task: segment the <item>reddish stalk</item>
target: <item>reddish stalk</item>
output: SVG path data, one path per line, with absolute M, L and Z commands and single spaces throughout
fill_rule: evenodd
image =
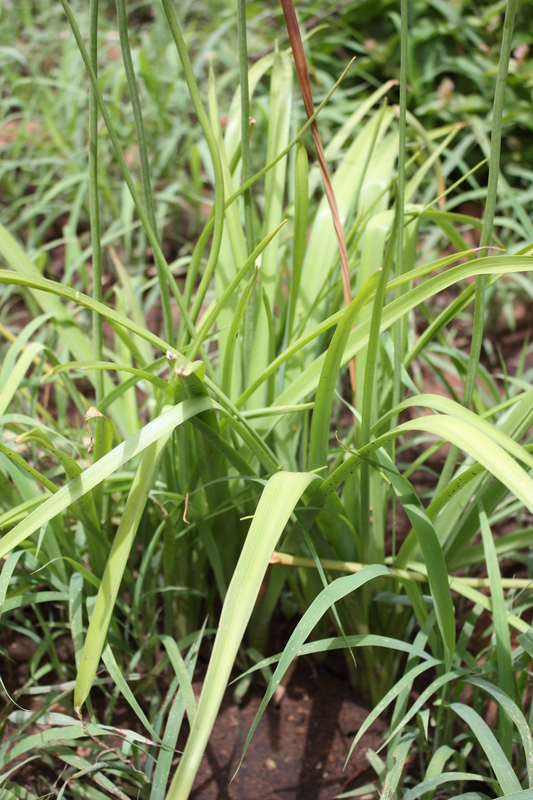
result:
M 346 242 L 343 228 L 319 131 L 316 120 L 311 123 L 311 130 L 313 137 L 323 184 L 330 208 L 339 249 L 344 301 L 346 306 L 350 304 L 352 299 Z M 293 0 L 280 0 L 284 15 L 306 113 L 309 120 L 314 112 L 314 105 L 308 68 L 294 6 Z M 354 405 L 355 403 L 355 358 L 349 363 L 350 375 Z

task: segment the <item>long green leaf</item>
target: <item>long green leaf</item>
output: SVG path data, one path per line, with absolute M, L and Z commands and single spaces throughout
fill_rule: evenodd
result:
M 379 278 L 380 272 L 375 272 L 361 289 L 344 312 L 334 334 L 326 355 L 319 381 L 311 427 L 309 450 L 309 466 L 311 470 L 325 466 L 327 458 L 327 447 L 329 439 L 330 422 L 336 384 L 343 353 L 357 315 L 375 291 Z
M 2 558 L 14 548 L 73 502 L 93 488 L 127 462 L 159 439 L 167 435 L 178 425 L 195 415 L 212 408 L 212 400 L 205 398 L 192 398 L 167 411 L 117 447 L 86 470 L 77 478 L 60 489 L 44 503 L 21 522 L 0 540 L 0 558 Z
M 138 380 L 148 381 L 161 390 L 170 397 L 173 397 L 173 392 L 167 381 L 145 370 L 135 368 L 130 366 L 108 362 L 69 362 L 65 364 L 61 364 L 53 368 L 43 381 L 43 383 L 49 380 L 55 375 L 66 371 L 79 369 L 86 371 L 93 370 L 122 372 L 131 374 L 137 376 Z
M 210 329 L 216 320 L 219 320 L 221 312 L 232 296 L 241 282 L 248 274 L 251 268 L 264 250 L 276 235 L 285 223 L 283 221 L 279 226 L 266 235 L 243 264 L 220 296 L 213 305 L 209 307 L 199 322 L 197 333 L 193 341 L 189 346 L 187 351 L 192 358 L 194 356 L 206 338 Z
M 33 295 L 45 314 L 51 314 L 55 318 L 59 334 L 75 357 L 80 360 L 92 360 L 94 356 L 92 346 L 86 335 L 72 321 L 71 316 L 66 308 L 54 298 L 45 291 L 32 291 Z M 0 253 L 14 272 L 7 270 L 0 270 L 4 274 L 5 280 L 0 277 L 0 282 L 11 283 L 9 277 L 19 277 L 19 285 L 25 285 L 32 290 L 37 290 L 41 287 L 32 285 L 31 280 L 41 281 L 42 277 L 38 269 L 7 229 L 0 224 Z M 110 379 L 106 383 L 106 391 L 110 391 L 113 387 Z
M 533 787 L 533 737 L 529 725 L 524 715 L 517 705 L 508 694 L 499 687 L 481 678 L 473 677 L 468 677 L 468 682 L 484 690 L 498 702 L 509 718 L 517 727 L 523 743 L 526 765 L 530 787 Z
M 511 700 L 514 693 L 514 682 L 512 666 L 511 643 L 509 627 L 507 623 L 507 613 L 504 594 L 501 579 L 500 567 L 494 546 L 492 534 L 486 512 L 481 501 L 478 500 L 479 518 L 488 576 L 490 582 L 493 613 L 494 634 L 496 639 L 496 654 L 498 666 L 498 679 L 500 687 Z M 500 724 L 499 739 L 506 757 L 511 761 L 512 757 L 512 723 L 508 715 L 500 715 L 499 720 Z
M 506 795 L 521 791 L 520 783 L 494 734 L 478 713 L 468 706 L 461 703 L 452 703 L 450 707 L 472 730 L 488 759 L 503 792 Z
M 22 382 L 35 357 L 43 350 L 44 346 L 41 342 L 31 342 L 23 352 L 11 371 L 6 375 L 6 379 L 0 394 L 0 416 L 4 414 L 8 407 L 21 382 Z M 1 377 L 4 378 L 4 368 Z M 5 371 L 7 374 L 7 367 Z
M 218 631 L 197 710 L 195 724 L 190 735 L 183 755 L 167 796 L 167 800 L 187 800 L 223 696 L 237 652 L 253 609 L 271 554 L 299 498 L 317 476 L 306 473 L 276 473 L 268 482 L 262 494 L 223 605 Z
M 206 112 L 202 102 L 199 89 L 195 79 L 194 73 L 175 11 L 170 0 L 162 0 L 164 11 L 178 52 L 189 93 L 195 109 L 196 114 L 207 144 L 212 161 L 215 183 L 214 230 L 211 248 L 202 283 L 207 287 L 218 261 L 222 238 L 224 221 L 224 179 L 220 152 Z M 196 314 L 199 309 L 203 299 L 200 289 L 195 300 Z M 195 309 L 193 308 L 191 316 L 195 320 Z
M 295 657 L 312 654 L 326 652 L 337 649 L 342 649 L 347 647 L 381 647 L 401 651 L 425 660 L 432 660 L 431 656 L 421 648 L 391 637 L 369 634 L 338 637 L 309 642 L 301 646 Z M 239 676 L 238 680 L 266 667 L 279 662 L 283 654 L 279 653 L 257 663 Z
M 366 718 L 364 722 L 359 729 L 350 747 L 346 760 L 347 762 L 360 739 L 372 724 L 380 715 L 401 693 L 406 688 L 411 686 L 414 679 L 419 675 L 440 663 L 438 660 L 430 658 L 422 663 L 413 667 L 404 675 L 395 684 L 379 702 L 375 706 Z
M 0 394 L 7 380 L 11 375 L 16 362 L 19 355 L 27 349 L 27 343 L 35 337 L 36 332 L 42 328 L 52 315 L 50 314 L 40 314 L 33 319 L 22 329 L 5 354 L 0 372 Z
M 487 782 L 487 777 L 485 776 L 472 773 L 453 771 L 455 772 L 442 773 L 438 775 L 425 779 L 412 789 L 405 793 L 402 800 L 416 800 L 428 791 L 428 797 L 432 797 L 436 788 L 449 783 L 457 784 L 462 781 L 467 782 L 474 781 Z
M 175 749 L 185 710 L 184 693 L 179 688 L 168 716 L 165 729 L 162 748 L 159 754 L 152 782 L 152 788 L 149 800 L 163 800 L 174 756 Z M 188 678 L 191 682 L 195 668 L 200 647 L 205 631 L 205 622 L 188 653 L 185 659 L 186 673 Z
M 409 733 L 405 738 L 399 741 L 396 745 L 392 753 L 392 757 L 393 763 L 386 776 L 381 796 L 381 800 L 391 800 L 395 795 L 407 758 L 410 748 L 412 747 L 415 736 Z
M 479 274 L 496 275 L 533 270 L 533 258 L 529 256 L 496 256 L 489 258 L 481 258 L 476 261 L 451 268 L 411 289 L 408 293 L 394 300 L 384 308 L 381 323 L 380 332 L 389 329 L 393 323 L 425 301 L 439 292 L 463 279 Z M 276 405 L 286 405 L 300 402 L 317 388 L 326 354 L 321 354 L 276 399 Z M 236 404 L 240 407 L 269 376 L 290 356 L 325 330 L 334 325 L 341 316 L 341 312 L 320 324 L 310 333 L 296 342 L 270 366 L 252 386 L 248 387 Z M 368 320 L 353 328 L 341 361 L 341 366 L 345 366 L 368 344 L 370 321 Z M 427 267 L 423 267 L 391 281 L 387 284 L 387 291 L 427 273 Z
M 252 736 L 262 716 L 267 705 L 285 673 L 306 639 L 319 621 L 330 607 L 341 599 L 375 578 L 391 575 L 390 570 L 383 565 L 372 565 L 364 568 L 360 573 L 343 577 L 336 580 L 321 592 L 310 605 L 291 636 L 283 652 L 248 734 L 243 750 L 240 763 L 243 759 Z M 431 662 L 425 662 L 425 666 Z
M 191 679 L 188 674 L 186 665 L 175 640 L 171 637 L 166 635 L 160 638 L 163 643 L 180 684 L 180 688 L 182 693 L 186 711 L 191 728 L 193 726 L 196 713 L 196 703 L 194 693 L 192 686 Z
M 89 296 L 57 282 L 29 274 L 19 274 L 6 270 L 0 270 L 0 283 L 17 285 L 47 293 L 45 297 L 50 294 L 62 297 L 99 314 L 103 317 L 136 334 L 164 353 L 171 348 L 171 344 L 165 342 L 157 336 L 108 306 L 95 300 Z M 94 358 L 91 347 L 79 360 L 91 362 Z M 74 336 L 74 327 L 69 317 L 72 337 L 72 341 L 76 340 Z M 180 356 L 185 364 L 186 359 Z
M 233 370 L 234 356 L 235 348 L 240 331 L 243 318 L 257 278 L 257 268 L 246 285 L 238 302 L 228 334 L 224 355 L 221 384 L 221 388 L 225 395 L 231 396 L 231 382 Z
M 418 430 L 433 434 L 439 438 L 457 445 L 481 464 L 500 481 L 533 512 L 533 481 L 523 468 L 518 465 L 503 448 L 475 426 L 464 420 L 450 417 L 446 415 L 431 415 L 417 418 L 402 424 L 370 443 L 360 451 L 360 455 L 364 458 L 406 431 Z M 351 461 L 347 460 L 339 469 L 339 473 L 349 473 Z M 355 463 L 360 456 L 352 456 Z
M 118 690 L 119 690 L 143 725 L 153 738 L 158 741 L 157 735 L 146 715 L 142 709 L 132 690 L 129 685 L 123 672 L 119 666 L 108 643 L 103 649 L 102 656 L 102 660 L 109 674 Z M 77 680 L 84 670 L 83 653 L 80 667 L 78 671 Z M 94 678 L 92 684 L 94 686 Z
M 418 496 L 409 481 L 399 472 L 391 459 L 384 450 L 377 453 L 380 462 L 387 468 L 387 476 L 391 482 L 397 497 L 408 516 L 416 535 L 427 569 L 428 578 L 433 599 L 437 620 L 440 630 L 444 647 L 446 668 L 450 669 L 455 647 L 455 614 L 450 592 L 448 574 L 443 553 L 434 528 Z
M 144 509 L 158 469 L 163 452 L 172 431 L 172 428 L 144 450 L 134 477 L 128 498 L 109 554 L 84 644 L 80 666 L 77 675 L 74 696 L 74 704 L 78 714 L 90 691 L 104 647 L 116 600 L 130 553 Z
M 496 426 L 449 398 L 437 395 L 421 394 L 409 398 L 397 405 L 394 409 L 383 416 L 374 427 L 372 432 L 375 433 L 381 429 L 384 424 L 403 410 L 410 407 L 422 408 L 426 407 L 449 415 L 465 421 L 476 427 L 533 470 L 533 455 L 515 441 L 508 435 Z M 533 391 L 529 395 L 533 397 Z M 524 394 L 523 400 L 527 399 Z

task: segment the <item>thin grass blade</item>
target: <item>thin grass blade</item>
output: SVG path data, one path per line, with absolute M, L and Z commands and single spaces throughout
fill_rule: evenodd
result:
M 494 734 L 486 723 L 476 711 L 462 703 L 452 703 L 450 707 L 471 729 L 486 755 L 504 795 L 508 795 L 522 790 L 518 779 Z

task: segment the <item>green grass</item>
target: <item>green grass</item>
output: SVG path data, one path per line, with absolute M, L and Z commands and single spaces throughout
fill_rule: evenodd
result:
M 1 720 L 0 772 L 7 798 L 22 796 L 16 770 L 36 758 L 44 766 L 31 797 L 43 795 L 60 773 L 61 797 L 187 798 L 231 675 L 275 668 L 255 724 L 295 655 L 343 648 L 353 689 L 371 700 L 372 710 L 352 746 L 380 713 L 390 714 L 390 732 L 382 753 L 368 756 L 377 776 L 371 790 L 386 797 L 457 796 L 474 780 L 490 782 L 499 797 L 531 790 L 529 574 L 533 499 L 532 410 L 527 340 L 515 374 L 502 360 L 502 379 L 480 361 L 485 335 L 485 300 L 511 308 L 514 288 L 531 295 L 532 238 L 520 191 L 500 175 L 499 146 L 508 106 L 506 71 L 512 49 L 513 4 L 509 1 L 489 142 L 485 125 L 476 129 L 490 159 L 488 189 L 483 184 L 485 161 L 470 163 L 471 132 L 455 120 L 443 126 L 408 100 L 408 82 L 420 106 L 427 82 L 412 73 L 418 40 L 406 18 L 420 11 L 402 3 L 400 108 L 391 82 L 352 90 L 361 66 L 338 56 L 322 30 L 303 42 L 308 62 L 323 65 L 308 81 L 301 50 L 296 73 L 285 29 L 275 14 L 277 45 L 261 29 L 261 15 L 224 6 L 206 32 L 201 32 L 203 6 L 178 17 L 170 0 L 159 6 L 82 6 L 3 8 L 3 27 L 21 47 L 3 50 L 7 88 L 2 98 L 5 155 L 0 180 L 5 205 L 0 222 L 2 367 L 0 372 L 1 622 L 7 632 L 32 642 L 25 684 L 17 687 Z M 282 655 L 269 656 L 268 638 L 287 596 L 300 617 Z M 127 704 L 139 727 L 119 731 L 123 742 L 100 761 L 116 704 Z M 483 222 L 456 211 L 457 198 L 472 186 L 486 204 Z M 192 680 L 200 646 L 211 655 L 198 705 Z M 478 654 L 474 629 L 483 609 L 489 614 L 489 646 Z M 192 732 L 174 775 L 174 751 L 186 714 Z M 487 696 L 500 707 L 496 734 L 482 720 Z M 475 344 L 466 353 L 458 335 L 473 324 Z M 301 48 L 288 3 L 284 6 L 294 50 Z M 413 745 L 417 756 L 417 773 L 401 773 Z M 501 577 L 504 558 L 527 578 Z M 450 443 L 444 466 L 435 471 L 435 453 Z M 481 231 L 481 249 L 469 247 L 470 228 Z M 424 673 L 424 691 L 414 700 L 413 682 Z M 39 698 L 39 710 L 26 712 L 28 694 Z M 5 686 L 15 685 L 6 657 Z M 476 39 L 475 26 L 454 36 Z M 263 47 L 267 52 L 247 65 L 247 57 Z M 304 115 L 295 76 L 306 98 Z M 431 55 L 420 66 L 431 75 Z M 76 753 L 80 739 L 91 755 Z M 60 656 L 67 640 L 71 659 Z

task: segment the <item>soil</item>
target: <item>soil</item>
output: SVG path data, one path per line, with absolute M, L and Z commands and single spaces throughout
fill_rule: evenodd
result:
M 366 758 L 367 749 L 377 750 L 381 744 L 386 722 L 379 719 L 361 740 L 344 770 L 344 764 L 354 737 L 368 714 L 368 709 L 355 701 L 353 690 L 345 677 L 338 675 L 326 666 L 316 666 L 312 661 L 300 658 L 286 693 L 278 707 L 269 705 L 255 732 L 239 771 L 233 781 L 247 736 L 262 698 L 260 687 L 250 691 L 240 705 L 235 702 L 231 691 L 227 692 L 194 785 L 190 800 L 275 800 L 330 800 L 340 793 L 370 782 L 376 777 Z M 195 692 L 200 692 L 202 684 L 194 684 Z
M 366 757 L 368 750 L 378 750 L 382 743 L 387 720 L 379 718 L 362 738 L 345 768 L 346 759 L 355 736 L 370 711 L 355 699 L 354 691 L 344 673 L 344 663 L 340 653 L 332 653 L 324 664 L 317 665 L 310 657 L 297 659 L 291 680 L 280 702 L 271 701 L 257 727 L 239 771 L 235 777 L 245 742 L 264 693 L 260 678 L 253 684 L 240 703 L 235 701 L 233 685 L 227 690 L 190 796 L 194 800 L 331 800 L 341 793 L 372 782 L 376 777 Z M 10 631 L 4 631 L 0 639 L 10 663 L 8 689 L 12 693 L 25 682 L 27 662 L 34 650 L 28 639 Z M 58 782 L 52 764 L 44 765 L 38 760 L 22 766 L 12 777 L 17 785 L 34 793 Z M 118 702 L 114 710 L 112 723 L 121 728 L 142 731 L 139 721 L 125 702 Z M 184 723 L 172 772 L 176 771 L 189 731 Z M 201 664 L 192 687 L 198 700 L 201 693 L 206 664 Z M 105 703 L 97 710 L 104 698 L 97 693 L 95 711 L 101 720 L 105 714 Z M 25 696 L 24 706 L 36 710 L 40 704 Z M 93 761 L 96 752 L 82 747 L 81 753 Z M 5 733 L 10 736 L 15 730 L 9 721 Z M 112 746 L 120 749 L 122 741 L 118 738 Z M 58 706 L 55 710 L 68 713 L 67 709 Z M 71 658 L 73 654 L 65 653 L 63 660 Z

